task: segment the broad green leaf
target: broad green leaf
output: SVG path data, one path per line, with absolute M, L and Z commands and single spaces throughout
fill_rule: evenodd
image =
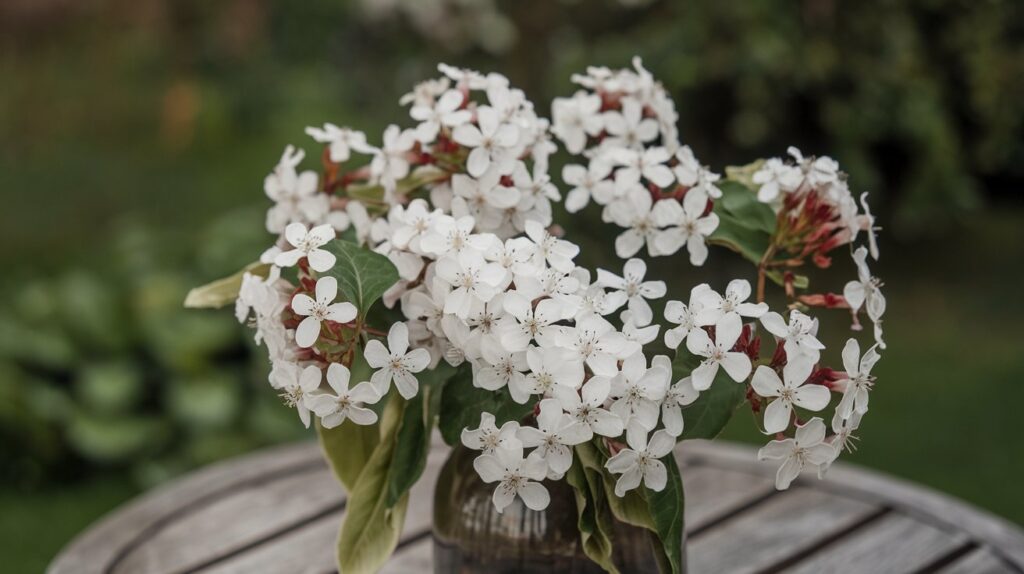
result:
M 602 480 L 606 498 L 613 514 L 617 520 L 632 525 L 654 530 L 654 526 L 646 503 L 639 491 L 635 489 L 627 492 L 624 497 L 619 497 L 613 492 L 616 480 L 604 467 L 607 457 L 606 453 L 592 442 L 578 445 L 575 448 L 576 457 L 586 469 L 593 470 L 602 474 Z
M 464 363 L 444 387 L 440 402 L 440 410 L 439 427 L 443 438 L 448 445 L 459 444 L 463 428 L 478 428 L 481 412 L 488 412 L 494 415 L 498 426 L 512 420 L 519 421 L 533 411 L 533 405 L 529 403 L 521 405 L 514 402 L 506 389 L 490 391 L 473 386 L 472 370 L 468 363 Z
M 684 494 L 681 476 L 673 452 L 662 459 L 668 473 L 668 479 L 665 488 L 659 492 L 653 491 L 644 487 L 649 508 L 659 540 L 668 559 L 673 574 L 681 574 L 685 567 L 683 550 Z
M 388 559 L 397 545 L 404 522 L 408 498 L 407 493 L 392 507 L 387 506 L 389 475 L 397 436 L 404 413 L 406 403 L 395 394 L 386 407 L 380 423 L 380 440 L 349 492 L 345 518 L 339 536 L 337 550 L 338 569 L 341 574 L 376 572 Z
M 723 193 L 721 198 L 715 203 L 735 218 L 737 223 L 744 227 L 766 233 L 770 236 L 775 233 L 777 225 L 777 217 L 771 207 L 757 200 L 756 194 L 746 187 L 738 183 L 726 181 L 719 186 Z
M 710 243 L 724 246 L 738 253 L 748 260 L 754 263 L 759 263 L 767 250 L 769 246 L 770 239 L 769 234 L 757 229 L 753 229 L 745 225 L 723 208 L 716 205 L 716 211 L 720 220 L 718 228 L 708 237 Z
M 719 434 L 731 418 L 736 409 L 746 398 L 746 385 L 734 381 L 725 373 L 724 369 L 719 369 L 718 374 L 708 390 L 701 392 L 697 400 L 682 409 L 684 421 L 684 430 L 679 440 L 703 438 L 712 439 Z M 673 366 L 673 380 L 677 381 L 689 375 L 700 362 L 698 357 L 681 348 L 677 353 Z
M 578 458 L 574 458 L 573 464 L 565 476 L 566 481 L 573 489 L 578 515 L 577 525 L 580 533 L 582 547 L 587 557 L 608 572 L 617 573 L 618 570 L 612 561 L 612 543 L 610 536 L 612 527 L 611 518 L 604 492 L 604 487 L 596 482 L 600 480 L 600 474 L 585 468 Z
M 440 403 L 439 398 L 444 384 L 456 371 L 445 362 L 432 370 L 419 373 L 420 391 L 415 397 L 407 402 L 402 422 L 398 433 L 389 476 L 387 506 L 393 506 L 407 493 L 423 473 L 430 448 L 430 436 Z
M 332 470 L 347 491 L 352 491 L 360 474 L 365 467 L 374 451 L 380 441 L 379 431 L 376 425 L 358 425 L 349 420 L 344 421 L 340 426 L 330 429 L 323 428 L 317 419 L 316 426 L 321 449 Z
M 256 262 L 248 265 L 240 271 L 228 277 L 222 278 L 202 286 L 191 289 L 187 295 L 183 305 L 187 308 L 219 308 L 232 303 L 237 299 L 243 277 L 246 272 L 265 278 L 269 273 L 270 265 Z
M 382 255 L 361 247 L 352 242 L 343 240 L 334 240 L 324 248 L 336 256 L 337 260 L 335 266 L 326 274 L 337 278 L 339 287 L 349 301 L 357 307 L 360 316 L 365 316 L 367 311 L 399 278 L 398 271 L 388 258 Z

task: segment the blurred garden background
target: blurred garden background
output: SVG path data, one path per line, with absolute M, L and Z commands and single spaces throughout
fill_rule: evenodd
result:
M 884 229 L 877 273 L 886 280 L 888 352 L 876 371 L 880 379 L 857 453 L 846 459 L 937 488 L 1024 524 L 1024 441 L 1019 423 L 1024 397 L 1024 296 L 1024 195 L 1024 5 L 1010 0 L 922 0 L 689 2 L 628 0 L 309 0 L 298 2 L 263 0 L 4 0 L 0 5 L 0 259 L 0 551 L 10 572 L 39 572 L 59 548 L 90 522 L 136 493 L 202 464 L 275 442 L 309 437 L 264 381 L 267 366 L 229 312 L 184 311 L 180 305 L 189 286 L 235 272 L 265 248 L 263 181 L 287 142 L 318 150 L 302 128 L 328 121 L 378 134 L 387 122 L 408 122 L 397 100 L 413 83 L 434 76 L 437 61 L 506 73 L 547 114 L 551 96 L 572 93 L 569 75 L 591 64 L 623 67 L 635 53 L 675 97 L 683 141 L 715 169 L 785 152 L 787 145 L 837 158 L 857 192 L 868 189 Z M 595 211 L 571 223 L 591 265 L 618 266 L 603 234 L 586 231 Z M 681 284 L 728 275 L 713 268 L 730 263 L 718 251 L 703 275 L 657 261 L 657 277 Z M 741 414 L 725 434 L 736 440 L 758 440 Z M 837 276 L 853 275 L 843 261 Z M 842 341 L 838 326 L 827 341 Z

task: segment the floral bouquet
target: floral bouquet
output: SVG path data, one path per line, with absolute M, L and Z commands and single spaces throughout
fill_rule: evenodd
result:
M 805 469 L 823 473 L 850 443 L 867 407 L 882 340 L 883 297 L 868 268 L 869 255 L 877 259 L 872 216 L 862 194 L 859 207 L 834 159 L 804 156 L 799 152 L 726 170 L 724 178 L 699 163 L 690 147 L 679 144 L 674 103 L 637 59 L 633 69 L 592 68 L 572 80 L 581 87 L 573 96 L 553 100 L 551 123 L 504 76 L 440 66 L 443 77 L 422 83 L 400 100 L 416 123 L 412 128 L 388 126 L 378 147 L 358 131 L 329 124 L 305 130 L 323 148 L 319 172 L 301 169 L 305 154 L 289 145 L 264 185 L 273 203 L 265 220 L 275 243 L 243 272 L 193 291 L 185 304 L 202 308 L 234 303 L 238 320 L 252 325 L 273 366 L 268 381 L 307 426 L 315 421 L 326 456 L 350 495 L 337 553 L 341 572 L 373 571 L 384 563 L 398 541 L 410 488 L 423 471 L 434 426 L 447 443 L 479 451 L 473 466 L 483 481 L 493 485 L 493 504 L 499 512 L 519 497 L 528 508 L 541 511 L 550 503 L 545 481 L 566 480 L 575 492 L 583 550 L 597 564 L 611 570 L 609 525 L 588 508 L 607 503 L 619 519 L 648 528 L 661 544 L 659 562 L 674 572 L 682 571 L 682 482 L 672 451 L 679 440 L 715 437 L 741 404 L 752 411 L 769 441 L 758 457 L 780 461 L 775 485 L 784 490 Z M 554 222 L 563 193 L 549 175 L 549 159 L 557 150 L 556 139 L 573 158 L 562 171 L 568 213 L 599 204 L 603 221 L 622 229 L 614 244 L 623 269 L 591 271 L 574 263 L 580 250 Z M 753 264 L 751 277 L 670 294 L 664 281 L 648 279 L 642 253 L 704 265 L 711 246 L 725 246 Z M 838 356 L 826 356 L 812 312 L 840 310 L 859 332 L 862 311 L 874 325 L 873 344 L 865 349 L 851 337 Z M 838 292 L 812 288 L 805 269 L 829 267 L 834 250 L 846 246 L 854 261 L 857 275 Z M 656 314 L 649 302 L 665 298 L 664 313 Z M 766 304 L 772 285 L 778 307 Z

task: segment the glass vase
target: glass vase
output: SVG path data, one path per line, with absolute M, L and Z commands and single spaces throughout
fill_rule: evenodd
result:
M 441 472 L 435 491 L 433 521 L 433 561 L 435 574 L 505 574 L 517 573 L 538 574 L 598 574 L 605 571 L 584 554 L 577 525 L 577 510 L 573 490 L 565 480 L 543 482 L 552 497 L 549 506 L 541 511 L 530 510 L 518 497 L 500 514 L 493 507 L 492 495 L 496 485 L 483 483 L 473 468 L 473 459 L 479 454 L 460 445 L 452 451 Z M 650 533 L 646 529 L 615 521 L 613 532 L 613 561 L 620 571 L 635 574 L 659 574 L 658 564 Z

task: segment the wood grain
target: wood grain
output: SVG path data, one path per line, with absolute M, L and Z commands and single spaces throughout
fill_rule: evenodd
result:
M 773 489 L 775 466 L 757 462 L 751 447 L 689 440 L 676 449 L 685 485 L 690 574 L 721 572 L 906 572 L 983 573 L 1024 572 L 1024 535 L 1017 527 L 948 497 L 883 475 L 837 464 L 823 482 L 807 476 L 798 479 L 791 490 L 779 493 Z M 213 572 L 250 574 L 288 572 L 334 574 L 334 551 L 338 528 L 344 513 L 344 494 L 312 442 L 279 447 L 209 467 L 139 497 L 83 532 L 56 557 L 49 569 L 52 574 Z M 382 573 L 428 572 L 432 569 L 431 512 L 433 489 L 448 449 L 436 439 L 424 475 L 410 493 L 409 509 L 400 545 Z

